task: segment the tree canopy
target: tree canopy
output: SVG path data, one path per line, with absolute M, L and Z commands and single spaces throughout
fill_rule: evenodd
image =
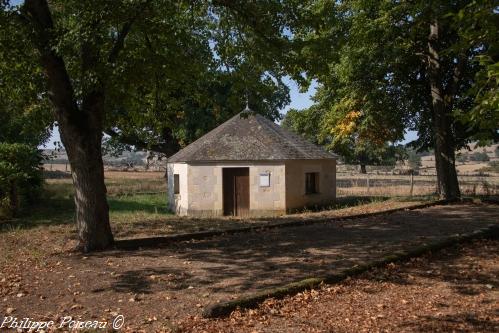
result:
M 13 30 L 18 29 L 14 23 L 13 13 L 5 10 L 6 3 L 1 2 L 0 13 L 0 142 L 9 143 L 23 143 L 36 147 L 49 139 L 51 126 L 53 122 L 50 103 L 47 97 L 43 73 L 38 65 L 33 60 L 36 56 L 36 52 L 30 45 L 17 39 L 19 35 Z
M 81 248 L 85 251 L 106 248 L 113 243 L 104 181 L 101 144 L 104 131 L 115 142 L 159 151 L 169 155 L 243 108 L 247 100 L 255 111 L 275 120 L 279 117 L 279 109 L 289 102 L 288 89 L 283 83 L 284 63 L 289 57 L 289 37 L 284 31 L 296 14 L 296 4 L 279 2 L 213 1 L 95 1 L 27 0 L 19 6 L 12 6 L 5 0 L 1 2 L 2 32 L 1 48 L 11 48 L 21 60 L 13 56 L 8 58 L 6 68 L 13 66 L 24 72 L 23 76 L 15 77 L 15 72 L 5 72 L 10 77 L 4 81 L 21 92 L 26 86 L 36 104 L 50 100 L 51 119 L 57 122 L 70 161 L 75 189 L 76 217 Z M 24 98 L 21 103 L 31 105 L 30 99 Z
M 347 143 L 352 143 L 354 148 L 372 145 L 379 147 L 403 138 L 404 130 L 417 130 L 418 138 L 412 145 L 421 150 L 435 147 L 439 188 L 445 198 L 459 197 L 455 164 L 455 150 L 473 140 L 498 139 L 497 116 L 499 110 L 497 102 L 498 67 L 497 38 L 498 18 L 497 4 L 493 1 L 414 1 L 410 2 L 352 0 L 348 1 L 311 1 L 294 31 L 302 60 L 302 68 L 310 79 L 316 79 L 320 86 L 314 99 L 315 103 L 306 113 L 320 119 L 316 140 L 327 143 L 334 149 L 341 149 Z

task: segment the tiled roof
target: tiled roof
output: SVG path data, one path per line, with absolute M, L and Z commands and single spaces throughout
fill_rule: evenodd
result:
M 315 159 L 334 159 L 337 157 L 323 148 L 308 141 L 302 137 L 283 128 L 266 118 L 251 111 L 244 111 L 238 114 L 170 157 L 167 162 L 222 161 L 245 161 Z

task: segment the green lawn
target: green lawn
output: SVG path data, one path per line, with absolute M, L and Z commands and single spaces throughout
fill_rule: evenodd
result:
M 69 224 L 74 222 L 74 212 L 73 189 L 71 183 L 45 183 L 44 190 L 41 199 L 35 206 L 24 209 L 18 217 L 5 223 L 3 228 L 28 228 L 43 225 L 52 225 Z M 166 193 L 161 193 L 157 194 L 145 194 L 111 195 L 107 198 L 110 208 L 110 218 L 112 223 L 127 223 L 139 220 L 145 220 L 162 218 L 172 214 L 167 210 L 167 197 Z

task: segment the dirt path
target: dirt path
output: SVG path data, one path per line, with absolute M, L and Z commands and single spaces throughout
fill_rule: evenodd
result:
M 79 254 L 60 254 L 38 260 L 21 258 L 14 264 L 3 268 L 0 277 L 0 310 L 10 308 L 13 314 L 20 317 L 55 319 L 65 315 L 78 316 L 88 320 L 94 318 L 109 319 L 118 314 L 124 314 L 127 324 L 133 327 L 143 327 L 148 331 L 155 328 L 166 327 L 172 323 L 193 315 L 199 315 L 206 305 L 311 276 L 315 276 L 350 267 L 355 264 L 385 255 L 397 249 L 410 247 L 458 233 L 469 232 L 490 223 L 498 223 L 499 215 L 498 205 L 468 205 L 440 206 L 412 211 L 399 212 L 390 215 L 355 220 L 225 236 L 199 241 L 183 242 L 163 248 L 133 251 L 115 251 L 99 253 L 83 257 Z
M 309 291 L 281 300 L 268 300 L 257 309 L 233 313 L 230 318 L 211 320 L 192 318 L 182 321 L 183 332 L 287 332 L 461 332 L 480 332 L 487 333 L 499 331 L 499 241 L 483 240 L 460 246 L 447 249 L 433 256 L 429 255 L 403 264 L 392 264 L 387 267 L 371 271 L 358 277 L 333 286 L 326 285 L 318 290 Z

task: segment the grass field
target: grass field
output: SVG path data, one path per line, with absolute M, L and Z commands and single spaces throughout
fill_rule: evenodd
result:
M 175 217 L 167 208 L 166 181 L 162 172 L 130 172 L 106 171 L 105 179 L 107 187 L 111 222 L 118 237 L 156 233 L 186 232 L 228 227 L 253 222 L 230 218 L 218 219 L 192 219 Z M 416 176 L 413 191 L 414 197 L 410 197 L 410 184 L 408 176 L 386 175 L 369 175 L 370 186 L 367 190 L 367 180 L 365 175 L 338 173 L 337 182 L 337 201 L 325 208 L 339 214 L 346 211 L 353 211 L 373 210 L 399 206 L 409 203 L 425 201 L 435 199 L 432 195 L 435 191 L 434 176 Z M 3 223 L 2 229 L 11 228 L 30 228 L 42 225 L 70 225 L 74 220 L 73 186 L 71 178 L 49 179 L 45 181 L 43 196 L 37 205 L 26 210 L 17 218 L 9 223 Z M 485 194 L 483 184 L 491 181 L 476 177 L 462 180 L 462 190 L 466 195 Z M 497 191 L 496 179 L 487 191 Z M 310 213 L 309 209 L 301 212 Z
M 108 201 L 110 209 L 110 218 L 113 231 L 117 238 L 131 237 L 225 229 L 243 226 L 254 223 L 272 223 L 283 219 L 278 217 L 265 219 L 213 218 L 188 218 L 175 216 L 167 208 L 166 182 L 161 172 L 113 172 L 106 172 L 105 179 L 108 191 Z M 0 230 L 6 231 L 30 229 L 48 226 L 61 226 L 66 234 L 74 234 L 74 212 L 73 187 L 71 179 L 67 178 L 47 179 L 44 186 L 44 192 L 38 204 L 23 210 L 20 216 L 12 220 L 0 222 Z M 407 206 L 412 204 L 435 199 L 430 196 L 416 196 L 412 198 L 405 196 L 393 198 L 379 194 L 372 196 L 362 195 L 358 196 L 353 193 L 349 193 L 323 209 L 304 209 L 291 216 L 326 214 L 333 216 L 338 216 Z
M 107 172 L 105 178 L 108 195 L 108 201 L 110 208 L 110 217 L 113 222 L 127 221 L 132 222 L 140 220 L 157 219 L 171 214 L 167 209 L 166 183 L 162 173 L 158 172 Z M 39 204 L 22 214 L 18 220 L 18 224 L 28 224 L 32 225 L 47 224 L 63 224 L 73 221 L 74 202 L 73 197 L 73 185 L 70 177 L 60 179 L 46 179 L 44 187 L 44 192 Z
M 411 195 L 411 175 L 393 175 L 363 174 L 344 172 L 337 172 L 337 197 L 366 195 L 371 196 L 407 196 Z M 468 176 L 460 175 L 458 178 L 462 194 L 467 196 L 484 195 L 495 195 L 499 194 L 499 176 Z M 423 175 L 417 175 L 413 177 L 412 195 L 416 196 L 433 194 L 436 192 L 437 176 Z

